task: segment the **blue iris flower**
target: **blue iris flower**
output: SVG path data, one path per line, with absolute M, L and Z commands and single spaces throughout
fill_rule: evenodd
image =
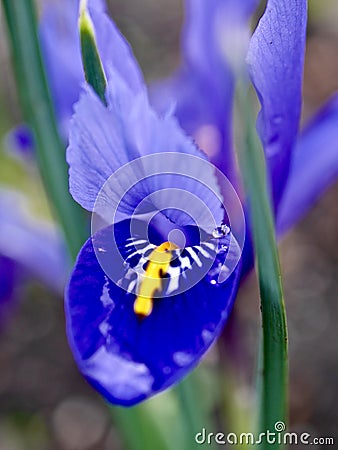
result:
M 206 157 L 182 131 L 173 116 L 159 117 L 150 106 L 146 89 L 137 64 L 128 45 L 105 15 L 92 10 L 91 14 L 97 29 L 105 29 L 116 57 L 115 61 L 102 59 L 107 79 L 106 106 L 87 85 L 76 106 L 70 129 L 67 157 L 70 168 L 70 190 L 75 200 L 93 213 L 94 234 L 84 245 L 79 255 L 66 292 L 67 333 L 74 355 L 82 373 L 109 401 L 124 405 L 132 405 L 172 385 L 192 369 L 219 334 L 230 312 L 237 290 L 240 272 L 240 249 L 229 227 L 231 218 L 225 215 L 214 167 L 209 164 Z
M 170 113 L 175 105 L 175 116 L 183 129 L 197 141 L 213 163 L 237 185 L 238 178 L 233 150 L 231 121 L 234 84 L 233 65 L 231 49 L 240 35 L 245 43 L 247 21 L 257 5 L 257 1 L 189 0 L 183 36 L 183 62 L 176 75 L 153 89 L 152 101 L 160 115 L 156 114 L 150 104 L 140 71 L 128 45 L 105 14 L 103 4 L 89 1 L 89 10 L 94 26 L 99 50 L 107 78 L 106 107 L 87 85 L 77 104 L 69 133 L 69 119 L 83 80 L 78 39 L 76 32 L 77 2 L 71 7 L 56 3 L 46 10 L 41 27 L 41 38 L 61 131 L 69 137 L 68 160 L 70 167 L 70 187 L 73 197 L 85 208 L 95 213 L 102 221 L 80 252 L 67 290 L 66 301 L 67 330 L 74 356 L 83 375 L 110 401 L 124 405 L 132 405 L 175 383 L 194 367 L 218 335 L 231 309 L 240 277 L 239 264 L 222 279 L 222 273 L 227 272 L 229 260 L 238 258 L 239 250 L 219 201 L 220 193 L 211 168 L 203 170 L 206 158 L 183 132 Z M 337 99 L 333 99 L 298 137 L 306 20 L 306 0 L 281 1 L 269 0 L 266 11 L 250 41 L 247 61 L 250 75 L 262 105 L 258 127 L 266 155 L 276 215 L 277 231 L 281 234 L 290 228 L 337 175 Z M 177 209 L 174 204 L 182 205 L 180 195 L 174 194 L 173 205 L 164 194 L 146 203 L 141 211 L 132 218 L 139 203 L 159 190 L 172 192 L 175 188 L 206 200 L 211 216 L 210 224 Z M 185 164 L 186 176 L 174 175 L 172 168 L 188 157 L 197 163 Z M 183 235 L 184 246 L 167 238 L 174 229 Z M 119 177 L 113 176 L 130 163 L 136 165 Z M 209 178 L 208 189 L 198 181 L 206 172 Z M 150 156 L 163 153 L 162 164 Z M 56 19 L 66 13 L 66 21 L 61 25 Z M 134 185 L 124 184 L 137 173 Z M 151 217 L 145 232 L 144 216 Z M 198 209 L 194 199 L 191 209 L 195 214 Z M 115 264 L 121 254 L 124 264 Z M 248 267 L 253 263 L 251 259 L 243 263 Z M 208 268 L 200 274 L 198 267 Z M 110 208 L 117 213 L 111 218 Z M 158 169 L 155 177 L 148 176 Z

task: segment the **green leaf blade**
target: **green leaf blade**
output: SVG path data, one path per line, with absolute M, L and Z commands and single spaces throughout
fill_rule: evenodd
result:
M 238 101 L 241 114 L 244 118 L 245 140 L 239 147 L 238 156 L 246 195 L 248 199 L 256 258 L 256 266 L 259 284 L 261 301 L 262 333 L 262 343 L 261 356 L 262 360 L 260 377 L 259 432 L 263 433 L 268 431 L 275 432 L 275 423 L 281 421 L 286 423 L 287 417 L 287 387 L 288 373 L 287 330 L 285 309 L 280 266 L 270 199 L 268 192 L 264 153 L 253 122 L 253 114 L 248 91 L 245 87 L 238 90 Z M 277 442 L 270 444 L 265 441 L 260 447 L 264 448 L 280 448 L 283 446 Z
M 36 15 L 32 0 L 2 0 L 12 57 L 14 70 L 18 89 L 19 97 L 25 119 L 33 133 L 36 146 L 37 160 L 44 185 L 54 211 L 63 229 L 70 253 L 74 260 L 87 235 L 87 224 L 82 209 L 73 200 L 68 190 L 68 169 L 65 159 L 65 148 L 59 136 L 53 107 L 47 83 L 38 39 Z

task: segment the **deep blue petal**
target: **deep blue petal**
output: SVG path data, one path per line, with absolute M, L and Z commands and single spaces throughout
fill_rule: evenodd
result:
M 335 94 L 330 100 L 311 121 L 299 137 L 293 155 L 290 172 L 283 197 L 277 213 L 277 231 L 279 235 L 283 235 L 300 219 L 305 215 L 308 210 L 329 186 L 337 179 L 338 173 L 338 94 Z
M 100 266 L 93 245 L 100 250 L 100 259 L 105 258 L 104 265 L 116 263 L 115 250 L 111 237 L 113 227 L 108 227 L 87 241 L 81 250 L 66 293 L 66 310 L 68 337 L 77 363 L 82 373 L 96 389 L 100 392 L 111 402 L 123 405 L 132 405 L 166 388 L 179 380 L 193 368 L 219 334 L 231 310 L 238 283 L 238 267 L 224 283 L 216 283 L 219 264 L 225 259 L 225 254 L 219 254 L 206 276 L 188 291 L 168 297 L 155 299 L 152 314 L 141 320 L 133 311 L 135 295 L 122 289 L 110 280 Z M 129 230 L 129 220 L 115 225 L 114 230 L 117 240 L 125 240 Z
M 257 91 L 262 107 L 258 121 L 258 130 L 265 150 L 272 188 L 275 206 L 278 204 L 285 186 L 290 164 L 291 153 L 298 129 L 301 107 L 301 93 L 304 57 L 306 35 L 307 5 L 307 0 L 269 0 L 265 11 L 251 40 L 248 56 L 249 71 L 253 83 Z

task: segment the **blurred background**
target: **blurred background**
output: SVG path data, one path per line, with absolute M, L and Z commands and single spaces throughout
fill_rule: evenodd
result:
M 23 283 L 17 283 L 13 295 L 15 300 L 6 311 L 7 316 L 0 330 L 0 450 L 118 450 L 124 448 L 117 430 L 112 426 L 108 411 L 103 402 L 81 377 L 73 361 L 66 341 L 62 297 L 26 275 Z M 337 444 L 338 404 L 338 300 L 337 296 L 338 288 L 338 185 L 332 186 L 311 211 L 280 244 L 288 319 L 290 348 L 290 425 L 292 430 L 309 433 L 314 436 L 335 437 Z M 202 383 L 203 397 L 216 421 L 219 431 L 230 432 L 242 428 L 248 423 L 253 399 L 253 376 L 260 319 L 258 293 L 253 273 L 245 283 L 236 302 L 234 312 L 217 349 L 213 349 L 202 364 L 198 381 Z M 179 40 L 183 14 L 182 0 L 110 0 L 109 5 L 111 15 L 131 44 L 148 82 L 166 76 L 179 64 Z M 33 164 L 8 154 L 8 132 L 16 125 L 22 122 L 11 69 L 3 19 L 0 11 L 0 57 L 1 73 L 0 96 L 0 189 L 9 188 L 25 194 L 25 207 L 35 217 L 48 221 L 52 221 L 39 175 Z M 310 10 L 305 68 L 303 122 L 307 120 L 326 99 L 338 89 L 338 4 L 336 0 L 311 0 L 309 4 Z M 170 394 L 166 393 L 149 402 L 150 407 L 169 418 L 172 410 Z M 11 261 L 0 261 L 0 270 L 4 274 Z M 220 391 L 215 392 L 215 380 Z

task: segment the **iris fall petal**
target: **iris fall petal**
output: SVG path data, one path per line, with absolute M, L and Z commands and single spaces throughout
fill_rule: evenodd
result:
M 200 281 L 189 289 L 177 294 L 173 291 L 170 296 L 155 298 L 153 310 L 148 317 L 140 318 L 134 312 L 135 293 L 127 292 L 111 280 L 102 269 L 100 262 L 107 266 L 116 262 L 116 249 L 112 244 L 112 231 L 114 231 L 120 251 L 126 250 L 127 237 L 130 230 L 130 221 L 123 221 L 114 226 L 103 229 L 86 242 L 80 253 L 67 290 L 66 299 L 67 327 L 69 340 L 79 367 L 83 375 L 111 402 L 127 406 L 135 404 L 175 383 L 193 368 L 218 335 L 231 310 L 238 280 L 238 266 L 226 281 L 219 283 L 219 273 L 226 269 L 226 257 L 237 257 L 238 246 L 232 246 L 233 256 L 229 254 L 231 233 L 217 243 L 218 252 L 207 273 Z M 130 266 L 126 264 L 117 269 L 123 277 Z M 98 261 L 95 249 L 102 253 Z M 192 229 L 188 227 L 187 234 L 192 233 Z

